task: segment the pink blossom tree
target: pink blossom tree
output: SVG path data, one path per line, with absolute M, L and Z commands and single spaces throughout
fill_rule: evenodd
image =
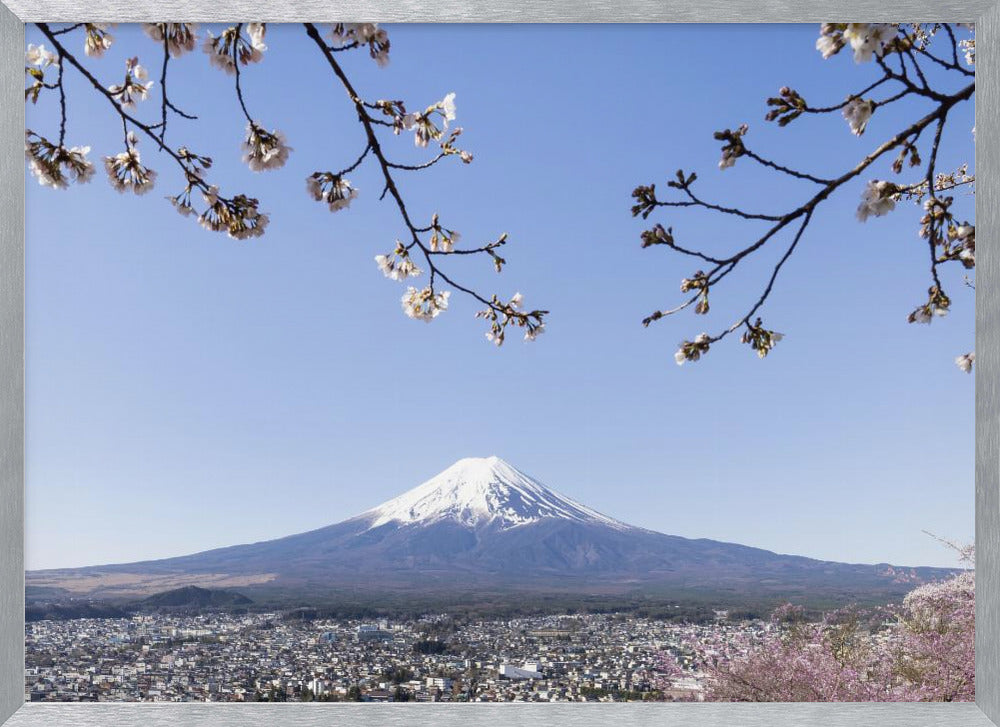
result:
M 907 595 L 902 604 L 875 610 L 844 609 L 828 613 L 816 622 L 808 622 L 801 607 L 787 604 L 775 610 L 769 622 L 759 628 L 718 633 L 713 637 L 687 640 L 684 646 L 692 669 L 704 675 L 706 701 L 974 701 L 975 635 L 974 617 L 975 577 L 971 569 L 942 581 L 920 586 Z M 665 656 L 663 673 L 666 683 L 686 673 L 674 655 Z M 973 563 L 972 547 L 962 549 L 966 562 Z

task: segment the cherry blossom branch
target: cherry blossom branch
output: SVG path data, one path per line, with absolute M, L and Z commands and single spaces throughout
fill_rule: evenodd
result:
M 786 227 L 797 222 L 795 234 L 772 269 L 759 297 L 735 323 L 714 335 L 706 333 L 682 342 L 675 358 L 678 364 L 699 359 L 712 345 L 738 329 L 744 329 L 743 340 L 763 359 L 783 335 L 763 327 L 760 317 L 753 320 L 771 294 L 780 271 L 800 243 L 817 207 L 842 186 L 853 180 L 892 150 L 902 149 L 892 167 L 898 174 L 907 158 L 912 167 L 920 163 L 916 144 L 927 127 L 936 127 L 930 155 L 920 184 L 902 185 L 877 181 L 869 182 L 857 214 L 860 220 L 888 213 L 900 198 L 921 195 L 926 188 L 928 197 L 921 235 L 927 239 L 931 256 L 931 287 L 928 302 L 909 315 L 912 322 L 927 322 L 934 316 L 946 313 L 950 302 L 942 290 L 937 266 L 956 259 L 968 268 L 974 266 L 974 226 L 956 222 L 948 209 L 952 199 L 939 197 L 940 192 L 974 182 L 963 169 L 948 175 L 936 174 L 936 164 L 942 134 L 950 109 L 974 96 L 974 81 L 952 93 L 932 89 L 915 53 L 917 35 L 898 26 L 855 24 L 824 24 L 817 47 L 827 58 L 849 44 L 854 51 L 856 62 L 874 58 L 884 75 L 838 105 L 819 108 L 808 105 L 799 93 L 786 87 L 769 100 L 768 120 L 783 126 L 804 113 L 830 113 L 841 110 L 853 133 L 861 136 L 874 110 L 913 95 L 932 100 L 936 106 L 928 113 L 888 139 L 837 178 L 826 179 L 772 162 L 748 149 L 744 141 L 748 126 L 716 132 L 715 138 L 724 143 L 719 169 L 726 169 L 745 156 L 766 167 L 789 176 L 821 185 L 820 189 L 800 205 L 781 215 L 762 214 L 702 201 L 691 189 L 698 176 L 680 171 L 667 184 L 686 198 L 675 202 L 657 198 L 655 184 L 634 189 L 632 214 L 646 219 L 655 209 L 695 207 L 744 219 L 774 222 L 765 232 L 744 247 L 728 255 L 711 254 L 677 243 L 672 229 L 659 224 L 641 234 L 642 247 L 661 245 L 711 264 L 681 281 L 681 293 L 695 293 L 674 308 L 655 311 L 641 321 L 646 325 L 694 306 L 695 314 L 708 313 L 710 292 L 743 261 L 773 240 Z M 901 90 L 880 101 L 862 97 L 890 81 L 901 84 Z M 888 65 L 889 56 L 897 56 L 899 71 Z M 962 358 L 956 362 L 965 370 L 972 366 Z M 954 55 L 957 62 L 957 40 Z
M 884 76 L 862 89 L 850 95 L 842 102 L 835 105 L 824 107 L 811 107 L 805 104 L 802 108 L 803 113 L 820 114 L 824 114 L 843 109 L 850 102 L 852 98 L 859 97 L 877 88 L 890 80 L 890 78 Z
M 932 151 L 927 165 L 926 182 L 930 199 L 936 201 L 934 186 L 935 171 L 938 152 L 946 120 L 947 110 L 938 119 L 932 145 Z M 938 272 L 939 261 L 937 254 L 937 244 L 933 235 L 928 235 L 927 238 L 931 263 L 930 270 L 934 285 L 941 289 L 941 283 Z
M 61 59 L 68 60 L 73 67 L 86 79 L 99 94 L 107 99 L 124 124 L 130 124 L 141 131 L 159 145 L 160 140 L 152 127 L 138 119 L 126 111 L 122 106 L 111 94 L 75 56 L 62 45 L 46 23 L 36 23 L 37 27 L 50 41 L 57 50 Z M 163 150 L 176 161 L 183 171 L 188 172 L 185 162 L 175 150 L 168 146 L 164 146 Z M 206 183 L 202 182 L 198 185 L 207 191 L 208 187 Z
M 91 85 L 99 94 L 106 98 L 121 120 L 125 134 L 126 151 L 113 157 L 104 157 L 105 166 L 111 183 L 119 192 L 130 191 L 142 195 L 153 187 L 156 173 L 143 165 L 137 147 L 138 140 L 129 130 L 129 124 L 151 139 L 178 164 L 182 171 L 187 185 L 185 192 L 170 199 L 184 215 L 194 214 L 190 199 L 191 188 L 198 188 L 203 194 L 207 208 L 197 217 L 204 228 L 224 232 L 235 239 L 245 239 L 262 235 L 269 221 L 268 217 L 257 209 L 258 201 L 241 194 L 229 198 L 219 195 L 216 187 L 208 185 L 200 174 L 211 166 L 211 159 L 193 154 L 185 147 L 171 148 L 155 132 L 155 127 L 143 122 L 125 110 L 123 101 L 101 83 L 62 43 L 47 23 L 36 23 L 39 29 L 57 50 L 60 58 L 68 61 Z M 134 65 L 131 59 L 126 67 L 133 73 Z M 92 171 L 80 176 L 88 180 Z
M 434 256 L 444 254 L 485 252 L 493 258 L 499 271 L 503 261 L 493 251 L 498 245 L 488 245 L 473 251 L 455 251 L 450 242 L 454 237 L 454 233 L 442 238 L 450 240 L 447 249 L 439 249 L 431 243 L 425 243 L 420 234 L 438 226 L 436 214 L 431 228 L 418 227 L 413 221 L 391 170 L 417 171 L 428 168 L 448 155 L 446 148 L 432 160 L 422 165 L 405 165 L 393 162 L 387 157 L 375 129 L 376 125 L 393 126 L 390 122 L 379 123 L 369 113 L 369 109 L 378 106 L 364 101 L 334 56 L 334 49 L 330 47 L 314 24 L 304 23 L 306 34 L 315 44 L 352 102 L 367 139 L 366 150 L 351 169 L 359 165 L 369 151 L 377 161 L 384 183 L 382 196 L 389 195 L 397 208 L 408 233 L 408 242 L 397 245 L 396 256 L 402 260 L 396 267 L 385 255 L 377 258 L 386 275 L 398 278 L 411 276 L 418 270 L 410 261 L 410 251 L 415 248 L 419 250 L 429 270 L 429 286 L 422 291 L 411 288 L 403 298 L 404 308 L 410 316 L 428 320 L 447 307 L 447 293 L 436 293 L 435 282 L 438 278 L 454 289 L 471 297 L 486 307 L 479 315 L 492 323 L 488 338 L 500 345 L 504 339 L 504 330 L 509 323 L 526 329 L 526 338 L 533 339 L 544 330 L 543 317 L 549 312 L 544 310 L 522 311 L 519 294 L 508 302 L 503 302 L 495 295 L 488 299 L 474 290 L 458 283 L 443 271 L 434 261 Z
M 384 185 L 382 196 L 393 199 L 407 230 L 406 243 L 398 243 L 392 258 L 383 254 L 374 258 L 387 276 L 399 280 L 422 274 L 409 255 L 421 256 L 429 271 L 429 285 L 421 290 L 410 287 L 402 300 L 406 315 L 427 321 L 446 309 L 450 290 L 438 292 L 436 283 L 468 295 L 486 307 L 476 315 L 487 319 L 491 329 L 486 337 L 501 345 L 507 325 L 524 328 L 529 341 L 544 331 L 545 310 L 525 310 L 520 292 L 507 300 L 486 296 L 454 280 L 438 263 L 439 256 L 481 254 L 490 258 L 498 273 L 506 262 L 497 252 L 506 242 L 506 235 L 477 248 L 455 249 L 460 234 L 443 226 L 435 213 L 429 225 L 419 226 L 411 217 L 392 173 L 423 171 L 452 155 L 469 164 L 473 156 L 455 145 L 461 128 L 447 129 L 455 114 L 454 93 L 419 113 L 407 113 L 401 101 L 367 102 L 360 98 L 334 54 L 363 47 L 380 67 L 388 63 L 389 39 L 386 31 L 371 23 L 334 23 L 330 31 L 331 44 L 323 40 L 315 24 L 304 26 L 351 100 L 366 137 L 366 145 L 354 162 L 337 172 L 315 172 L 306 179 L 307 190 L 314 199 L 326 202 L 333 212 L 346 208 L 359 193 L 344 176 L 359 168 L 371 154 L 377 159 Z M 140 136 L 148 137 L 179 166 L 186 186 L 179 194 L 166 197 L 181 215 L 196 216 L 202 226 L 240 240 L 262 235 L 270 219 L 258 210 L 258 200 L 242 195 L 223 197 L 204 177 L 213 160 L 191 152 L 187 147 L 167 145 L 166 136 L 171 113 L 189 119 L 197 118 L 172 104 L 167 87 L 171 58 L 193 50 L 198 42 L 195 23 L 142 23 L 142 31 L 161 47 L 158 123 L 146 123 L 132 110 L 148 97 L 152 82 L 137 56 L 127 59 L 123 82 L 104 86 L 79 58 L 68 51 L 61 37 L 82 28 L 85 55 L 100 58 L 115 41 L 105 24 L 81 23 L 58 29 L 39 22 L 38 28 L 57 52 L 29 45 L 26 54 L 26 73 L 31 79 L 25 90 L 25 100 L 35 102 L 43 89 L 57 89 L 60 96 L 60 132 L 58 145 L 27 129 L 25 147 L 30 169 L 42 184 L 58 188 L 90 180 L 95 166 L 86 158 L 90 147 L 65 148 L 66 100 L 63 73 L 69 64 L 109 103 L 121 122 L 125 152 L 103 158 L 109 181 L 117 190 L 143 194 L 153 188 L 156 172 L 143 165 L 137 147 Z M 223 29 L 218 36 L 207 30 L 200 43 L 211 65 L 233 76 L 236 96 L 247 125 L 243 161 L 256 172 L 283 167 L 291 151 L 281 131 L 264 129 L 250 115 L 242 83 L 244 66 L 264 59 L 266 23 L 239 23 Z M 412 129 L 417 147 L 426 147 L 431 140 L 439 143 L 440 151 L 425 163 L 398 163 L 387 156 L 376 131 L 388 127 L 395 134 Z M 46 82 L 44 69 L 58 65 L 58 82 Z M 207 207 L 196 210 L 191 193 L 199 191 Z
M 183 118 L 190 120 L 197 120 L 197 116 L 186 113 L 174 105 L 170 100 L 167 91 L 167 81 L 168 63 L 170 59 L 170 40 L 168 34 L 165 33 L 162 41 L 163 49 L 163 58 L 161 68 L 160 80 L 161 100 L 161 122 L 157 125 L 159 129 L 160 147 L 162 150 L 164 144 L 168 119 L 168 110 L 173 112 Z

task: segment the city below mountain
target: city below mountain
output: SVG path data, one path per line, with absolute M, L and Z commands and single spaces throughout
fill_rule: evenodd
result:
M 380 605 L 407 602 L 512 604 L 520 600 L 592 603 L 629 599 L 647 602 L 694 600 L 724 604 L 805 599 L 825 603 L 896 601 L 916 585 L 954 573 L 949 569 L 827 562 L 707 539 L 688 539 L 632 526 L 597 512 L 546 487 L 497 457 L 462 459 L 429 481 L 371 510 L 334 525 L 270 541 L 228 547 L 163 560 L 59 570 L 34 571 L 26 574 L 26 594 L 29 602 L 65 599 L 130 600 L 186 586 L 235 590 L 260 603 L 344 603 Z

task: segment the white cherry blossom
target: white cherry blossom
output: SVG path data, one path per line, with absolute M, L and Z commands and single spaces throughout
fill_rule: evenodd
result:
M 871 216 L 883 216 L 894 210 L 896 202 L 892 197 L 895 187 L 888 182 L 876 180 L 870 180 L 863 191 L 861 201 L 857 209 L 856 216 L 859 221 L 864 222 Z
M 258 172 L 283 167 L 293 149 L 287 145 L 285 136 L 281 131 L 273 130 L 269 132 L 262 126 L 254 122 L 248 122 L 246 129 L 246 135 L 242 144 L 243 155 L 242 159 L 252 171 Z
M 260 52 L 267 51 L 267 46 L 264 41 L 266 33 L 266 23 L 247 23 L 247 33 L 250 38 L 251 44 L 254 49 Z
M 154 187 L 156 172 L 142 165 L 140 153 L 137 148 L 138 141 L 134 133 L 129 132 L 127 139 L 128 148 L 122 153 L 104 158 L 105 168 L 111 184 L 118 192 L 123 193 L 129 191 L 137 195 L 143 195 Z
M 843 109 L 843 116 L 847 122 L 851 130 L 855 135 L 860 136 L 864 133 L 866 126 L 872 115 L 874 110 L 874 104 L 872 100 L 864 100 L 854 96 Z
M 419 290 L 410 286 L 401 298 L 401 302 L 404 313 L 411 318 L 428 322 L 447 309 L 450 292 L 446 291 L 435 294 L 429 286 Z
M 107 32 L 108 24 L 86 23 L 85 28 L 86 32 L 84 50 L 85 54 L 89 57 L 99 58 L 113 45 L 114 38 L 111 34 Z
M 393 280 L 398 281 L 404 280 L 408 277 L 417 277 L 422 274 L 422 270 L 411 260 L 407 252 L 397 242 L 397 249 L 395 253 L 391 255 L 378 255 L 374 258 L 379 268 L 386 277 Z
M 42 186 L 48 186 L 54 189 L 66 189 L 70 183 L 88 183 L 94 175 L 94 166 L 87 158 L 90 146 L 76 146 L 69 148 L 58 146 L 29 130 L 25 131 L 25 155 L 31 172 Z
M 971 373 L 975 360 L 975 351 L 958 356 L 955 360 L 956 365 L 963 371 L 967 373 Z
M 43 44 L 37 45 L 29 44 L 25 57 L 26 65 L 42 68 L 58 65 L 58 57 L 54 52 L 47 50 Z
M 157 42 L 162 44 L 166 35 L 167 49 L 171 57 L 178 57 L 187 52 L 193 51 L 196 45 L 197 38 L 196 33 L 198 24 L 192 23 L 143 23 L 142 27 L 147 36 Z
M 849 23 L 843 34 L 844 39 L 849 42 L 854 52 L 854 59 L 856 63 L 869 62 L 874 55 L 881 56 L 887 43 L 891 41 L 896 33 L 895 25 L 884 23 Z

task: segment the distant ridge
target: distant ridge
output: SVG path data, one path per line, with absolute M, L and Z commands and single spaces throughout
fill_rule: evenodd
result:
M 137 601 L 113 604 L 90 600 L 71 599 L 53 602 L 46 599 L 26 605 L 25 620 L 31 622 L 43 620 L 67 620 L 83 618 L 124 618 L 136 613 L 163 612 L 198 612 L 248 607 L 253 604 L 252 600 L 238 593 L 224 590 L 199 588 L 195 586 L 188 586 L 154 594 Z
M 241 606 L 251 605 L 253 601 L 242 594 L 226 590 L 201 588 L 196 586 L 187 586 L 155 594 L 143 599 L 138 605 L 144 608 L 207 608 Z

